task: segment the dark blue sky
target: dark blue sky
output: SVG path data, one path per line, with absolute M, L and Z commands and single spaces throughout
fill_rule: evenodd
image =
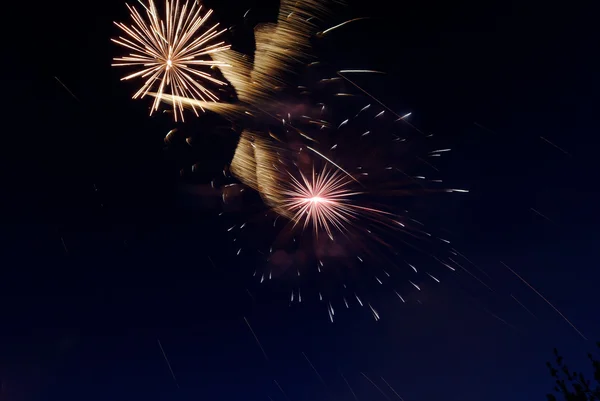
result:
M 381 376 L 407 401 L 444 400 L 541 400 L 552 386 L 545 364 L 558 346 L 573 366 L 581 366 L 594 343 L 585 341 L 543 301 L 498 262 L 505 261 L 566 315 L 592 341 L 600 338 L 597 259 L 600 250 L 596 153 L 598 144 L 596 35 L 587 10 L 521 2 L 458 3 L 428 2 L 390 6 L 379 0 L 366 5 L 351 3 L 340 21 L 349 16 L 373 16 L 381 19 L 356 25 L 325 57 L 335 65 L 387 70 L 386 80 L 372 82 L 370 89 L 390 104 L 412 109 L 414 124 L 445 139 L 454 148 L 445 165 L 444 176 L 471 193 L 426 203 L 418 209 L 424 219 L 452 232 L 454 245 L 487 273 L 493 292 L 487 291 L 462 272 L 447 276 L 436 290 L 422 295 L 422 303 L 383 302 L 379 323 L 357 308 L 343 311 L 332 325 L 323 307 L 313 303 L 291 306 L 248 282 L 249 259 L 236 258 L 217 216 L 221 207 L 183 190 L 178 174 L 182 155 L 163 151 L 162 137 L 173 126 L 168 119 L 146 117 L 146 104 L 129 100 L 130 90 L 108 66 L 116 50 L 107 40 L 116 33 L 111 21 L 128 17 L 120 1 L 101 2 L 92 6 L 67 3 L 46 4 L 33 19 L 43 33 L 34 47 L 15 49 L 22 62 L 6 82 L 11 113 L 5 117 L 8 188 L 4 197 L 7 214 L 2 232 L 0 379 L 3 385 L 0 400 L 262 400 L 287 401 L 272 380 L 277 380 L 291 401 L 315 399 L 353 400 L 341 374 L 347 379 L 360 401 L 386 399 L 361 375 L 361 371 L 382 386 Z M 212 1 L 218 19 L 238 26 L 237 45 L 243 47 L 252 42 L 251 29 L 240 27 L 242 13 L 253 7 L 260 20 L 276 13 L 276 3 Z M 219 175 L 236 142 L 211 135 L 200 181 Z M 181 387 L 175 386 L 157 343 L 159 337 Z M 242 318 L 248 317 L 268 356 L 266 361 Z M 74 102 L 54 80 L 57 75 L 82 101 Z M 301 352 L 305 352 L 327 385 L 321 383 Z M 540 138 L 546 138 L 569 153 L 563 153 Z M 536 317 L 514 302 L 514 294 Z M 250 286 L 255 300 L 245 294 Z

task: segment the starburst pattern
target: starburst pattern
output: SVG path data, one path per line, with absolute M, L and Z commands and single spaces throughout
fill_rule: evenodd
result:
M 289 175 L 291 179 L 291 189 L 283 191 L 284 199 L 282 206 L 293 213 L 292 219 L 295 225 L 303 222 L 304 227 L 311 223 L 317 236 L 319 229 L 323 229 L 333 241 L 332 228 L 345 232 L 344 224 L 350 224 L 352 219 L 356 217 L 355 207 L 351 204 L 351 197 L 359 194 L 348 188 L 349 182 L 346 177 L 334 170 L 323 169 L 320 174 L 316 174 L 313 167 L 311 179 L 300 173 L 301 180 L 296 179 L 292 174 Z
M 318 174 L 313 167 L 311 178 L 300 172 L 300 180 L 290 174 L 290 188 L 282 191 L 282 198 L 280 207 L 287 211 L 295 225 L 302 224 L 305 229 L 311 223 L 316 236 L 319 231 L 324 231 L 333 240 L 333 232 L 337 231 L 345 235 L 355 220 L 362 218 L 376 216 L 382 218 L 392 214 L 381 210 L 359 205 L 354 198 L 363 192 L 352 189 L 353 183 L 348 176 L 338 170 L 333 170 L 325 167 Z
M 226 85 L 226 83 L 197 68 L 200 67 L 229 67 L 227 63 L 210 59 L 210 55 L 229 49 L 230 45 L 225 45 L 223 41 L 210 44 L 226 30 L 218 30 L 218 23 L 205 30 L 202 34 L 197 33 L 205 24 L 211 15 L 213 10 L 209 10 L 203 15 L 201 6 L 194 0 L 190 7 L 187 1 L 181 6 L 178 0 L 173 4 L 170 0 L 165 1 L 165 18 L 161 19 L 153 0 L 149 0 L 148 7 L 140 1 L 146 12 L 147 20 L 134 7 L 127 5 L 134 23 L 129 26 L 122 23 L 114 23 L 127 35 L 111 41 L 134 51 L 127 56 L 114 59 L 112 66 L 139 67 L 140 70 L 124 77 L 122 81 L 134 78 L 142 78 L 146 80 L 140 89 L 133 95 L 134 99 L 150 94 L 155 96 L 150 114 L 157 109 L 167 90 L 173 98 L 173 112 L 175 120 L 180 116 L 183 121 L 183 103 L 176 98 L 183 97 L 205 102 L 216 102 L 219 98 L 197 79 L 205 80 L 218 85 Z M 198 115 L 197 106 L 191 105 L 192 110 Z

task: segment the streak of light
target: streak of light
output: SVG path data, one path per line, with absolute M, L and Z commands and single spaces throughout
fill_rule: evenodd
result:
M 338 129 L 342 127 L 344 125 L 348 123 L 349 119 L 347 119 L 343 121 L 338 127 Z
M 491 278 L 487 272 L 486 272 L 478 266 L 463 254 L 457 250 L 453 248 L 452 247 L 452 251 L 456 252 L 457 254 L 468 262 L 486 276 L 491 279 Z
M 348 381 L 342 373 L 340 372 L 341 377 L 342 377 L 346 384 L 353 396 L 355 400 L 355 401 L 359 401 L 359 400 L 349 383 Z
M 371 106 L 369 103 L 368 105 L 359 110 L 359 111 L 356 115 L 355 117 L 358 117 L 358 115 L 369 108 Z
M 480 124 L 476 122 L 473 122 L 474 125 L 482 129 L 483 130 L 487 131 L 493 134 L 497 134 L 494 131 L 488 128 L 487 128 Z
M 400 117 L 396 120 L 394 121 L 396 122 L 402 120 L 403 120 L 408 117 L 413 113 L 411 112 L 408 113 Z
M 67 247 L 63 236 L 61 236 L 61 242 L 64 249 L 66 255 L 68 256 L 69 254 L 68 249 Z
M 354 294 L 361 307 L 364 306 L 361 300 L 356 293 Z
M 415 130 L 423 135 L 427 135 L 425 133 L 404 119 L 410 114 L 409 112 L 406 116 L 401 116 L 392 110 L 382 102 L 376 98 L 353 81 L 346 77 L 342 73 L 338 72 L 340 76 L 358 89 L 364 93 L 398 118 L 399 119 L 395 121 L 401 121 L 408 125 Z
M 440 280 L 435 277 L 429 273 L 427 273 L 428 275 L 438 283 L 440 283 Z
M 347 176 L 356 182 L 360 184 L 360 182 L 349 173 L 340 166 L 324 155 L 313 148 L 309 146 L 307 146 L 307 148 L 323 158 L 341 171 L 345 173 Z
M 382 380 L 392 391 L 401 401 L 405 401 L 403 399 L 389 383 L 382 377 L 381 378 Z
M 54 77 L 59 84 L 72 96 L 75 100 L 80 101 L 68 87 L 56 76 L 54 76 Z
M 216 269 L 216 266 L 213 261 L 209 255 L 207 255 L 207 257 L 209 260 L 213 268 Z
M 482 280 L 476 276 L 459 263 L 453 259 L 452 258 L 448 258 L 449 260 L 458 266 L 463 270 L 468 273 L 468 274 L 479 282 L 484 286 L 490 290 L 490 291 L 494 292 L 494 290 L 487 284 Z
M 244 13 L 243 18 L 246 18 L 248 14 L 251 10 L 251 8 L 249 9 Z
M 179 384 L 178 384 L 177 380 L 170 363 L 163 348 L 161 343 L 159 339 L 157 339 L 158 344 L 165 360 L 169 370 L 178 389 L 180 388 Z
M 570 325 L 585 341 L 589 340 L 583 335 L 581 331 L 577 329 L 573 323 L 566 318 L 566 316 L 561 313 L 558 309 L 530 284 L 513 270 L 507 265 L 501 261 L 499 262 L 509 270 L 542 299 Z
M 511 293 L 511 297 L 526 311 L 530 314 L 537 319 L 537 316 L 532 312 L 523 304 L 513 295 Z
M 327 29 L 317 34 L 319 36 L 323 36 L 330 32 L 347 24 L 357 21 L 361 20 L 370 19 L 369 17 L 358 17 L 360 18 L 356 18 L 346 21 L 334 26 Z
M 388 396 L 383 392 L 381 388 L 374 383 L 364 372 L 361 372 L 361 373 L 376 389 L 388 400 L 390 400 Z
M 406 302 L 402 296 L 396 291 L 394 290 L 395 293 L 403 303 L 407 303 Z
M 312 363 L 304 352 L 302 352 L 302 354 L 307 361 L 310 366 L 313 370 L 323 385 L 326 386 L 326 384 L 323 378 L 316 369 Z
M 532 208 L 530 208 L 530 210 L 542 217 L 548 221 L 552 223 L 555 223 L 552 220 L 537 210 Z
M 372 73 L 381 74 L 385 74 L 385 72 L 374 70 L 341 70 L 338 72 L 343 73 Z
M 281 392 L 288 401 L 290 401 L 289 397 L 287 395 L 279 384 L 276 380 L 273 380 L 274 382 L 277 386 Z
M 541 139 L 557 149 L 565 154 L 570 157 L 572 157 L 572 155 L 568 152 L 555 144 L 547 139 L 541 136 L 540 137 Z
M 371 304 L 369 303 L 368 305 L 371 310 L 372 313 L 374 318 L 376 321 L 380 320 L 380 317 L 377 311 L 373 308 Z
M 246 317 L 244 317 L 244 321 L 245 321 L 248 327 L 255 339 L 257 344 L 261 350 L 266 360 L 268 361 L 269 359 L 266 353 L 257 336 L 255 333 Z
M 416 285 L 416 284 L 409 280 L 410 284 L 412 284 L 417 290 L 421 291 L 420 287 Z

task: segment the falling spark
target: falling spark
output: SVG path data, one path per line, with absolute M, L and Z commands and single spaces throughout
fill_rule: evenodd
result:
M 376 310 L 372 307 L 370 303 L 368 305 L 371 310 L 372 313 L 374 318 L 376 321 L 380 320 L 380 317 Z
M 389 397 L 382 391 L 380 387 L 375 384 L 364 372 L 361 372 L 361 374 L 377 389 L 388 401 L 389 399 Z
M 547 139 L 541 136 L 540 137 L 541 139 L 549 144 L 559 150 L 565 154 L 570 157 L 572 157 L 572 155 L 568 152 L 563 149 L 550 141 Z
M 58 77 L 54 76 L 54 77 L 59 84 L 76 100 L 79 101 L 79 100 L 73 93 Z
M 552 220 L 540 212 L 535 209 L 531 208 L 530 209 L 530 210 L 542 217 L 548 221 L 552 223 L 555 223 Z
M 177 387 L 180 388 L 175 375 L 173 371 L 170 363 L 163 348 L 159 339 L 157 339 L 158 344 L 165 360 L 166 362 L 170 372 Z
M 307 146 L 308 149 L 320 156 L 327 161 L 344 173 L 350 178 L 356 182 L 359 183 L 359 181 L 357 180 L 350 174 L 348 172 L 321 153 L 309 146 Z
M 358 115 L 369 108 L 372 105 L 370 104 L 367 105 L 361 109 L 359 111 L 356 115 L 355 117 L 358 117 Z
M 416 285 L 416 284 L 409 280 L 409 281 L 416 289 L 420 291 L 421 290 L 419 286 Z
M 525 280 L 507 265 L 503 261 L 499 262 L 509 270 L 517 277 L 526 285 L 531 289 L 542 299 L 570 325 L 584 340 L 588 340 L 574 325 L 574 324 L 569 321 L 557 308 L 532 286 Z
M 537 319 L 537 316 L 534 314 L 513 295 L 511 293 L 511 297 L 525 310 L 530 314 Z
M 453 259 L 452 258 L 448 258 L 449 260 L 458 266 L 483 285 L 491 291 L 493 292 L 493 289 L 483 281 L 476 276 L 459 263 Z
M 342 127 L 344 125 L 348 123 L 349 119 L 347 119 L 343 121 L 338 127 L 338 129 Z
M 381 111 L 381 112 L 377 114 L 374 118 L 377 118 L 381 116 L 385 113 L 385 111 Z
M 302 352 L 302 354 L 307 361 L 310 366 L 313 370 L 323 385 L 326 386 L 326 384 L 323 378 L 322 377 L 318 372 L 312 363 L 304 352 Z
M 197 67 L 227 67 L 229 64 L 202 57 L 227 50 L 230 46 L 220 42 L 207 44 L 227 30 L 217 31 L 218 23 L 198 35 L 198 32 L 212 14 L 212 9 L 202 16 L 201 12 L 202 8 L 195 0 L 190 6 L 187 1 L 180 9 L 178 0 L 174 5 L 169 0 L 165 2 L 165 18 L 161 19 L 153 0 L 149 0 L 148 7 L 142 3 L 147 15 L 147 20 L 134 8 L 127 4 L 133 23 L 130 27 L 122 23 L 114 23 L 127 35 L 111 41 L 132 51 L 128 56 L 114 59 L 112 66 L 125 67 L 141 67 L 139 71 L 130 74 L 121 79 L 142 78 L 146 79 L 141 88 L 133 95 L 134 99 L 145 96 L 158 84 L 150 114 L 157 110 L 165 91 L 170 87 L 173 104 L 174 117 L 176 121 L 179 114 L 183 121 L 183 102 L 176 97 L 182 96 L 195 100 L 216 102 L 219 98 L 196 79 L 199 78 L 224 87 L 226 83 L 215 78 Z M 197 110 L 192 106 L 197 116 Z
M 396 120 L 395 121 L 395 122 L 403 120 L 408 117 L 413 113 L 411 112 L 408 113 L 400 117 Z
M 356 293 L 354 294 L 361 307 L 364 306 L 361 300 Z
M 327 29 L 319 33 L 318 36 L 322 36 L 330 32 L 347 24 L 353 22 L 366 19 L 371 19 L 368 17 L 362 17 L 358 18 L 355 18 L 341 23 L 337 25 Z
M 261 350 L 264 356 L 267 361 L 269 360 L 265 351 L 260 342 L 258 338 L 247 319 L 244 316 L 244 320 L 249 328 L 256 341 L 257 344 Z
M 394 291 L 395 293 L 400 299 L 403 303 L 407 303 L 406 302 L 402 296 L 396 291 Z
M 347 385 L 355 400 L 355 401 L 359 401 L 359 400 L 349 383 L 343 374 L 340 371 L 340 374 L 343 379 Z
M 290 401 L 289 397 L 287 395 L 279 384 L 275 379 L 274 382 L 277 386 L 281 392 L 288 401 Z
M 61 236 L 61 242 L 64 249 L 66 255 L 68 256 L 69 254 L 68 249 L 64 240 L 64 237 Z
M 381 378 L 382 380 L 392 391 L 401 401 L 405 401 L 403 399 L 395 390 L 382 376 Z
M 427 273 L 430 277 L 438 283 L 440 283 L 440 280 L 435 277 L 429 273 Z

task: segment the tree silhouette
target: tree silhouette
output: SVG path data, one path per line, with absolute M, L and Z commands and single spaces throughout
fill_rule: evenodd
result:
M 554 401 L 562 400 L 566 401 L 600 401 L 600 361 L 594 358 L 590 352 L 588 355 L 593 367 L 593 381 L 587 380 L 581 372 L 571 371 L 564 362 L 563 358 L 559 353 L 555 347 L 554 351 L 556 366 L 550 362 L 546 362 L 552 376 L 555 380 L 554 391 L 558 394 L 547 394 L 547 401 Z M 596 344 L 600 349 L 600 341 Z

